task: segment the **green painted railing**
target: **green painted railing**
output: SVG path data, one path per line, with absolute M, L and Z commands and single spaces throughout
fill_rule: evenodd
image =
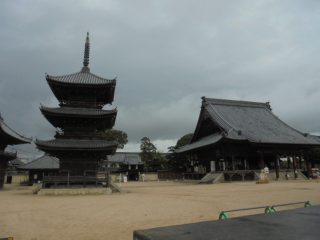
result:
M 304 207 L 308 207 L 312 206 L 310 202 L 311 201 L 304 201 L 302 202 L 297 202 L 282 204 L 278 204 L 270 206 L 263 206 L 248 208 L 235 209 L 231 210 L 221 211 L 219 215 L 219 220 L 225 220 L 229 218 L 229 217 L 228 213 L 242 211 L 254 210 L 259 209 L 264 209 L 264 213 L 268 214 L 277 212 L 276 208 L 279 207 L 294 205 L 300 204 L 304 204 Z

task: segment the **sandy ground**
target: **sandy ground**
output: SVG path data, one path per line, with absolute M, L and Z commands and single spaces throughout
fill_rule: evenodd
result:
M 133 230 L 143 229 L 217 219 L 220 211 L 224 210 L 299 201 L 310 200 L 312 204 L 320 204 L 320 181 L 293 181 L 291 182 L 275 182 L 268 184 L 256 184 L 252 182 L 240 183 L 227 183 L 211 185 L 201 185 L 173 182 L 156 182 L 142 183 L 142 182 L 122 184 L 122 187 L 129 192 L 125 194 L 119 194 L 91 196 L 39 196 L 31 194 L 31 188 L 5 185 L 5 190 L 0 192 L 0 237 L 13 236 L 15 240 L 28 240 L 76 239 L 81 240 L 95 239 L 132 240 Z M 240 212 L 241 215 L 246 215 L 263 212 L 259 211 Z M 237 214 L 231 214 L 232 217 L 238 216 Z

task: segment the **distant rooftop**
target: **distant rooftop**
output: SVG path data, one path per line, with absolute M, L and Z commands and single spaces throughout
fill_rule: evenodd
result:
M 59 169 L 60 165 L 59 163 L 59 159 L 55 158 L 46 154 L 28 163 L 18 166 L 17 167 L 18 169 L 25 170 L 45 169 Z
M 121 163 L 129 165 L 139 165 L 143 164 L 143 163 L 141 159 L 140 153 L 134 152 L 117 152 L 113 155 L 108 156 L 108 158 L 109 162 L 116 163 Z

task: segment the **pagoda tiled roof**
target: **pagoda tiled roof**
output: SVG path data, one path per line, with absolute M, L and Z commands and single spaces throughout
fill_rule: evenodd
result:
M 40 109 L 42 112 L 46 112 L 51 114 L 64 115 L 72 115 L 81 117 L 82 116 L 86 116 L 97 117 L 102 116 L 100 117 L 114 115 L 118 112 L 117 111 L 116 109 L 108 110 L 99 109 L 91 108 L 82 108 L 70 107 L 52 108 L 41 106 Z
M 88 85 L 113 85 L 117 82 L 116 81 L 115 79 L 108 79 L 100 77 L 90 72 L 89 68 L 87 67 L 83 67 L 83 69 L 79 72 L 71 74 L 64 75 L 58 76 L 46 75 L 46 77 L 47 81 L 51 81 L 59 83 L 73 84 Z
M 12 129 L 6 124 L 1 116 L 0 117 L 0 139 L 2 135 L 3 136 L 7 139 L 6 140 L 8 145 L 15 144 L 22 144 L 29 143 L 33 140 L 30 138 L 28 138 L 21 135 Z M 1 138 L 0 140 L 0 142 L 1 142 Z
M 83 150 L 87 150 L 100 151 L 116 149 L 117 145 L 117 143 L 112 141 L 101 140 L 81 139 L 82 140 L 76 139 L 57 139 L 45 141 L 36 139 L 36 141 L 35 142 L 39 149 L 44 150 L 42 149 L 61 150 L 79 150 L 79 151 Z

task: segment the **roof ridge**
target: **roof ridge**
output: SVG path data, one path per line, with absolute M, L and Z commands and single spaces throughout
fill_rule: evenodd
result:
M 223 99 L 207 98 L 203 98 L 203 101 L 213 103 L 211 104 L 220 105 L 224 105 L 237 106 L 254 107 L 262 107 L 270 109 L 270 107 L 269 102 L 256 102 L 252 101 L 236 100 Z

